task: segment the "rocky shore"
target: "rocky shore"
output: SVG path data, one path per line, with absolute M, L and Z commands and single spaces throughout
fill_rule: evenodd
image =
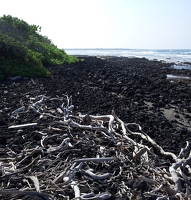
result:
M 134 122 L 139 123 L 148 134 L 153 137 L 165 148 L 169 148 L 169 136 L 171 139 L 171 145 L 174 146 L 173 151 L 178 152 L 184 143 L 184 139 L 189 137 L 189 134 L 191 130 L 190 124 L 191 110 L 190 97 L 191 99 L 191 80 L 179 79 L 167 79 L 168 74 L 191 77 L 191 70 L 177 70 L 171 68 L 172 64 L 155 61 L 150 61 L 146 59 L 132 58 L 132 59 L 117 57 L 100 58 L 92 57 L 85 57 L 85 60 L 77 65 L 65 67 L 61 66 L 57 68 L 52 67 L 51 70 L 53 73 L 52 79 L 42 88 L 47 94 L 58 95 L 65 94 L 72 95 L 73 101 L 75 105 L 75 110 L 83 113 L 96 114 L 109 114 L 113 109 L 121 119 L 127 122 Z M 162 139 L 160 143 L 158 136 Z
M 18 199 L 13 195 L 20 195 L 25 199 L 30 199 L 30 195 L 39 199 L 53 198 L 58 199 L 75 199 L 74 187 L 78 184 L 82 194 L 88 194 L 97 195 L 97 199 L 156 199 L 160 197 L 178 199 L 178 194 L 186 194 L 186 181 L 182 183 L 181 191 L 169 193 L 164 188 L 153 194 L 148 194 L 165 182 L 163 178 L 155 180 L 146 167 L 147 164 L 138 159 L 136 160 L 133 154 L 135 143 L 132 147 L 128 142 L 128 139 L 118 135 L 124 135 L 123 129 L 118 128 L 123 124 L 121 120 L 131 129 L 127 135 L 136 143 L 152 148 L 153 154 L 157 156 L 156 161 L 151 155 L 151 150 L 147 149 L 150 160 L 155 163 L 155 169 L 169 170 L 169 166 L 178 161 L 171 156 L 165 156 L 146 139 L 141 138 L 139 134 L 130 134 L 140 132 L 148 136 L 166 152 L 171 152 L 178 157 L 182 149 L 191 141 L 191 71 L 187 69 L 173 69 L 172 64 L 159 61 L 151 61 L 144 58 L 104 57 L 91 57 L 85 56 L 83 61 L 76 64 L 50 67 L 51 77 L 30 79 L 26 78 L 17 81 L 7 80 L 0 83 L 0 175 L 2 190 L 7 192 L 0 192 L 2 199 Z M 101 122 L 96 121 L 93 116 L 104 116 L 107 115 L 114 116 L 113 127 L 116 133 L 113 138 L 107 135 L 108 128 L 106 132 L 86 127 L 84 126 L 107 127 L 112 120 L 105 121 L 105 117 L 101 118 Z M 89 158 L 97 158 L 98 154 L 102 157 L 111 157 L 116 161 L 91 162 L 87 161 L 82 171 L 77 168 L 79 163 L 76 159 Z M 71 182 L 63 183 L 58 177 L 69 168 L 73 163 L 77 163 L 71 170 L 76 171 Z M 105 179 L 95 179 L 90 175 L 93 170 L 105 174 L 110 173 Z M 41 195 L 26 193 L 18 194 L 20 190 L 38 191 L 40 186 Z M 168 172 L 169 184 L 174 185 L 172 173 Z M 73 126 L 70 120 L 70 114 L 78 125 Z M 140 177 L 148 177 L 156 182 L 151 183 Z M 24 128 L 13 128 L 21 124 L 29 125 Z M 87 197 L 81 195 L 78 199 L 91 199 Z M 187 169 L 186 174 L 189 180 L 191 175 Z M 178 79 L 166 75 L 179 75 Z M 58 120 L 62 120 L 64 124 L 59 124 Z M 71 113 L 69 106 L 74 106 Z M 64 149 L 61 148 L 60 144 L 64 144 Z M 65 178 L 71 177 L 69 173 Z M 69 140 L 69 144 L 63 143 Z M 17 191 L 15 194 L 9 191 Z

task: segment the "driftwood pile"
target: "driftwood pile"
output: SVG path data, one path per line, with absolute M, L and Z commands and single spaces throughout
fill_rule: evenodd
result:
M 16 152 L 8 146 L 1 150 L 0 164 L 0 180 L 1 186 L 0 195 L 1 199 L 71 199 L 80 199 L 84 200 L 101 199 L 155 199 L 159 200 L 166 199 L 191 199 L 191 156 L 189 142 L 187 142 L 178 155 L 165 151 L 141 129 L 140 124 L 125 122 L 118 118 L 117 114 L 113 111 L 108 115 L 93 115 L 77 113 L 72 112 L 73 107 L 72 98 L 67 95 L 53 98 L 41 95 L 33 98 L 29 96 L 21 100 L 21 107 L 9 112 L 9 129 L 14 138 L 14 133 L 19 133 L 22 138 L 30 137 L 25 132 L 25 130 L 36 138 L 37 143 L 31 140 L 23 144 L 23 148 Z M 28 121 L 27 115 L 34 115 L 33 121 Z M 20 119 L 25 119 L 26 123 L 20 125 Z M 48 127 L 45 123 L 46 119 L 50 121 Z

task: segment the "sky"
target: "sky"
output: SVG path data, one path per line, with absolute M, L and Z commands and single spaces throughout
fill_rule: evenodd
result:
M 4 15 L 11 15 L 12 17 L 16 17 L 25 21 L 29 24 L 39 25 L 42 29 L 41 34 L 48 37 L 58 48 L 121 48 L 144 49 L 191 49 L 191 0 L 0 0 L 0 18 Z

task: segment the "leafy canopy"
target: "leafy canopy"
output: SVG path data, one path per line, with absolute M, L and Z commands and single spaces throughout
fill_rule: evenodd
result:
M 45 36 L 40 35 L 41 27 L 34 25 L 30 25 L 26 22 L 15 17 L 9 15 L 4 16 L 0 18 L 0 80 L 12 76 L 24 76 L 28 77 L 45 76 L 49 76 L 50 72 L 45 68 L 52 65 L 60 65 L 66 63 L 71 63 L 79 61 L 76 57 L 67 55 L 64 50 L 59 49 Z

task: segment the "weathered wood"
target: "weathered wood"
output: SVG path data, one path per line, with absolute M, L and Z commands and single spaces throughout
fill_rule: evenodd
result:
M 18 129 L 23 128 L 34 127 L 38 125 L 37 123 L 28 123 L 28 124 L 14 125 L 13 125 L 7 128 L 12 129 Z

